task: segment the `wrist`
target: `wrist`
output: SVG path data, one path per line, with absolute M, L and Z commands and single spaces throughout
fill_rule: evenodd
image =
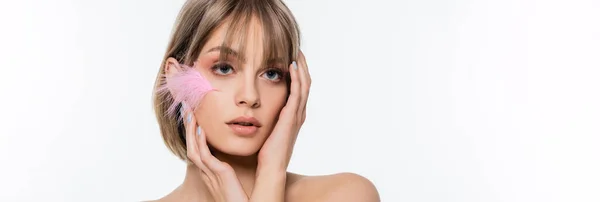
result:
M 255 187 L 265 187 L 269 188 L 278 187 L 284 187 L 287 179 L 287 172 L 282 170 L 268 170 L 265 169 L 261 170 L 257 170 L 256 174 Z
M 257 170 L 255 185 L 250 198 L 249 202 L 283 202 L 285 195 L 285 186 L 287 178 L 287 172 L 279 170 Z
M 272 161 L 264 162 L 259 160 L 257 167 L 257 172 L 268 173 L 285 174 L 287 170 L 287 163 L 282 161 Z
M 257 167 L 256 173 L 257 177 L 262 175 L 277 176 L 283 176 L 285 177 L 287 173 L 287 169 L 286 166 L 282 165 L 272 164 L 264 165 L 259 164 Z

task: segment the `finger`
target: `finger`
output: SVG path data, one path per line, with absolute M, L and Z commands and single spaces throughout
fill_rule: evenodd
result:
M 197 126 L 195 117 L 192 112 L 188 106 L 184 105 L 185 106 L 184 111 L 184 123 L 186 135 L 186 141 L 187 155 L 190 160 L 204 173 L 210 177 L 215 176 L 207 168 L 202 162 L 201 157 L 199 152 L 198 141 L 198 137 L 195 132 L 196 124 Z
M 309 73 L 308 65 L 306 61 L 305 57 L 302 51 L 299 51 L 298 60 L 298 61 L 302 66 L 307 76 L 308 80 L 308 86 L 311 86 L 312 80 L 310 76 L 310 71 Z
M 192 121 L 193 117 L 192 116 L 190 112 L 189 114 L 188 107 L 184 104 L 186 103 L 182 103 L 182 113 L 185 130 L 186 143 L 187 155 L 188 159 L 197 165 L 200 163 L 199 154 L 198 156 L 197 140 L 195 136 L 194 135 L 194 130 L 193 132 L 194 125 Z
M 303 54 L 301 50 L 299 53 L 298 60 L 304 71 L 307 79 L 306 78 L 306 83 L 309 88 L 308 92 L 307 90 L 307 96 L 310 92 L 310 88 L 312 83 L 312 78 L 311 78 L 307 62 L 306 62 L 304 54 Z
M 205 177 L 209 180 L 204 180 L 210 187 L 218 183 L 217 179 L 214 172 L 207 167 L 204 163 L 202 159 L 199 143 L 200 142 L 198 132 L 200 131 L 195 118 L 192 111 L 188 111 L 186 114 L 186 132 L 187 146 L 192 150 L 188 150 L 188 156 L 199 169 L 200 173 L 207 176 Z
M 211 154 L 209 150 L 205 133 L 198 127 L 197 131 L 199 139 L 199 149 L 201 158 L 203 163 L 214 173 L 214 177 L 210 180 L 213 180 L 213 184 L 223 184 L 227 187 L 232 186 L 230 187 L 238 190 L 242 190 L 241 185 L 232 167 L 225 163 L 219 160 Z
M 305 113 L 309 90 L 310 88 L 309 77 L 303 55 L 301 54 L 300 54 L 298 62 L 298 69 L 299 77 L 301 81 L 301 91 L 300 98 L 301 98 L 299 107 L 298 112 L 299 119 L 301 120 Z
M 199 139 L 199 153 L 203 164 L 207 166 L 207 168 L 220 175 L 227 171 L 225 166 L 223 165 L 224 163 L 219 160 L 210 153 L 207 142 L 206 135 L 199 126 L 198 128 L 197 126 L 197 132 Z
M 291 121 L 294 117 L 293 116 L 294 114 L 299 112 L 298 109 L 299 104 L 301 100 L 301 83 L 299 75 L 299 71 L 297 62 L 294 61 L 291 65 L 290 70 L 291 68 L 290 75 L 291 79 L 290 90 L 290 94 L 284 110 L 286 110 L 285 114 L 281 115 L 285 115 L 284 119 L 290 119 L 287 121 Z
M 301 101 L 302 106 L 301 108 L 300 119 L 300 123 L 303 124 L 306 118 L 306 110 L 307 112 L 306 106 L 309 98 L 311 83 L 312 83 L 312 79 L 311 79 L 308 67 L 305 57 L 302 51 L 300 50 L 298 55 L 298 59 L 297 59 L 301 69 L 303 70 L 305 79 L 303 81 L 303 86 L 307 86 L 306 87 L 303 91 L 303 101 Z
M 186 107 L 184 111 L 185 116 L 184 119 L 186 131 L 186 145 L 188 149 L 188 157 L 199 167 L 203 181 L 208 185 L 209 189 L 212 189 L 212 192 L 218 191 L 219 187 L 214 187 L 222 183 L 221 176 L 215 174 L 215 167 L 210 166 L 216 162 L 217 163 L 222 163 L 214 157 L 210 152 L 207 145 L 205 135 L 200 126 L 198 126 L 194 115 L 190 108 Z M 233 179 L 237 180 L 235 174 L 231 168 L 231 173 L 233 173 Z M 226 176 L 228 179 L 232 179 L 232 177 Z M 241 184 L 236 186 L 241 188 Z M 230 182 L 232 180 L 227 180 Z

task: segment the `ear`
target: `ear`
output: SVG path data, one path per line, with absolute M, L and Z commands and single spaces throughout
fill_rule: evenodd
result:
M 165 63 L 164 73 L 166 78 L 166 80 L 165 81 L 167 85 L 164 87 L 168 88 L 169 91 L 173 96 L 175 92 L 172 91 L 175 89 L 171 89 L 168 84 L 169 83 L 171 78 L 176 75 L 183 70 L 182 69 L 182 68 L 178 61 L 174 58 L 172 57 L 168 57 Z
M 175 75 L 181 71 L 182 71 L 182 68 L 178 61 L 174 58 L 172 57 L 168 57 L 170 58 L 167 58 L 164 70 L 165 71 L 164 73 L 167 79 L 167 83 L 168 81 L 168 79 Z

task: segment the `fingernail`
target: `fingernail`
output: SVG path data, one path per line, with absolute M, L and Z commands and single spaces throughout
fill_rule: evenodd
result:
M 299 69 L 298 68 L 296 61 L 293 61 L 292 63 L 295 70 Z
M 197 128 L 197 135 L 201 135 L 202 130 L 201 129 L 199 125 Z
M 192 113 L 188 114 L 187 118 L 187 122 L 190 123 L 191 121 L 191 114 Z

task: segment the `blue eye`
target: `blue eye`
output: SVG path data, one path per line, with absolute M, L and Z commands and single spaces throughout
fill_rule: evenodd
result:
M 227 75 L 231 73 L 233 73 L 233 68 L 232 66 L 228 64 L 223 64 L 217 64 L 212 67 L 213 72 L 220 75 Z
M 267 79 L 273 81 L 279 81 L 281 79 L 282 75 L 281 71 L 274 69 L 270 69 L 272 70 L 268 70 L 262 75 Z

